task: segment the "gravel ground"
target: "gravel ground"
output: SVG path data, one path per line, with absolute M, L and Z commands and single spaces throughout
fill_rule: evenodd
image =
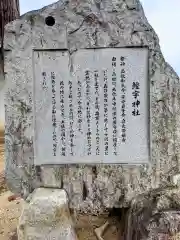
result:
M 0 240 L 17 240 L 16 227 L 17 229 L 18 220 L 21 213 L 21 209 L 23 200 L 17 200 L 10 202 L 8 200 L 8 196 L 9 198 L 12 194 L 11 192 L 7 190 L 4 179 L 4 135 L 2 130 L 0 128 Z
M 3 191 L 0 195 L 0 240 L 17 240 L 17 236 L 16 231 L 17 226 L 19 217 L 20 217 L 22 204 L 23 200 L 16 200 L 12 202 L 10 202 L 8 201 L 8 197 L 12 195 L 12 193 L 8 191 L 4 192 Z

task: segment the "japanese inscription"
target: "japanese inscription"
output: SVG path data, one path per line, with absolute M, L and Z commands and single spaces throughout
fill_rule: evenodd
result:
M 97 156 L 100 155 L 100 121 L 99 123 L 100 117 L 100 97 L 99 99 L 100 94 L 99 77 L 99 75 L 98 70 L 95 70 L 94 73 L 94 77 L 95 83 L 94 81 L 95 97 L 95 113 L 94 113 L 96 128 L 96 154 Z
M 87 138 L 87 154 L 90 155 L 91 155 L 92 144 L 92 140 L 91 135 L 92 135 L 91 128 L 91 113 L 90 108 L 91 104 L 90 103 L 91 99 L 90 92 L 91 85 L 89 84 L 91 84 L 90 77 L 90 73 L 87 69 L 85 72 L 86 86 L 86 113 L 87 125 L 88 129 L 87 127 L 87 134 L 86 132 Z
M 61 134 L 61 151 L 60 149 L 61 153 L 59 153 L 63 156 L 66 156 L 66 144 L 65 139 L 66 135 L 65 126 L 65 114 L 64 99 L 64 82 L 62 81 L 60 81 L 60 108 L 62 120 L 61 121 L 61 132 L 60 130 Z
M 148 97 L 148 50 L 145 48 L 122 48 L 112 49 L 95 49 L 79 50 L 70 57 L 68 51 L 34 51 L 34 69 L 35 73 L 34 86 L 34 119 L 35 137 L 34 141 L 35 151 L 35 165 L 47 164 L 102 163 L 145 163 L 149 161 L 149 133 Z
M 112 68 L 113 66 L 112 71 L 112 114 L 113 126 L 112 124 L 113 130 L 113 150 L 114 155 L 117 155 L 117 98 L 116 100 L 117 96 L 117 92 L 116 94 L 117 88 L 117 84 L 116 67 L 116 57 L 113 57 L 112 60 Z
M 108 138 L 109 140 L 108 135 L 108 85 L 107 70 L 105 70 L 103 71 L 104 79 L 104 153 L 107 157 L 108 153 Z
M 57 154 L 57 137 L 56 130 L 57 126 L 56 117 L 56 90 L 55 83 L 56 85 L 55 73 L 53 72 L 51 72 L 51 76 L 52 92 L 52 118 L 53 134 L 52 138 L 53 142 L 53 156 L 56 156 Z
M 125 65 L 126 65 L 125 61 L 125 57 L 121 56 L 120 58 L 121 74 L 120 76 L 121 80 L 121 125 L 122 127 L 121 132 L 122 142 L 125 143 L 126 141 L 126 76 Z

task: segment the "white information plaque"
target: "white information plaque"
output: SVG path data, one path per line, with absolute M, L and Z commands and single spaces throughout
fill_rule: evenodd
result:
M 148 49 L 144 48 L 105 48 L 103 49 L 87 49 L 79 50 L 70 56 L 68 51 L 34 51 L 34 117 L 35 137 L 34 141 L 35 155 L 35 165 L 50 164 L 76 164 L 80 163 L 89 164 L 97 164 L 101 163 L 110 164 L 136 164 L 147 163 L 149 160 L 149 100 L 148 77 Z

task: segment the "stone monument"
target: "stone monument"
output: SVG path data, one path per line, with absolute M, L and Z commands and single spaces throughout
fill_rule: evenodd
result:
M 46 195 L 44 188 L 52 189 L 69 201 L 69 207 L 78 213 L 100 216 L 114 208 L 124 208 L 129 207 L 132 200 L 141 193 L 164 186 L 170 185 L 174 176 L 178 177 L 180 165 L 180 102 L 179 79 L 176 73 L 165 61 L 160 49 L 158 37 L 147 21 L 139 0 L 120 0 L 114 1 L 96 0 L 68 1 L 62 0 L 40 10 L 27 13 L 17 20 L 7 25 L 5 31 L 5 61 L 6 95 L 5 99 L 6 119 L 5 134 L 6 156 L 6 177 L 9 188 L 15 193 L 20 194 L 24 199 L 28 199 L 31 193 L 39 191 Z M 60 193 L 60 189 L 66 190 L 67 196 Z

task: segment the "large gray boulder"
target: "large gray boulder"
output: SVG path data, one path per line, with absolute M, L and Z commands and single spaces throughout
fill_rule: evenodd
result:
M 57 2 L 40 10 L 31 12 L 24 15 L 18 20 L 7 25 L 5 32 L 5 73 L 7 85 L 5 101 L 6 107 L 6 125 L 5 129 L 6 135 L 6 179 L 11 190 L 16 193 L 21 193 L 25 199 L 38 186 L 46 187 L 63 188 L 68 192 L 71 207 L 85 213 L 101 214 L 109 208 L 129 206 L 130 202 L 136 195 L 148 190 L 163 186 L 171 182 L 173 175 L 178 174 L 180 166 L 180 102 L 179 79 L 177 75 L 165 60 L 160 49 L 158 37 L 147 20 L 139 0 L 96 0 L 83 0 L 75 1 L 71 0 Z M 80 48 L 133 47 L 149 47 L 149 82 L 150 90 L 151 160 L 149 164 L 136 166 L 116 165 L 78 165 L 47 166 L 35 167 L 33 143 L 34 136 L 33 107 L 33 49 L 68 49 L 71 54 Z M 45 19 L 49 16 L 53 16 L 55 20 L 55 25 L 51 27 L 47 26 Z

